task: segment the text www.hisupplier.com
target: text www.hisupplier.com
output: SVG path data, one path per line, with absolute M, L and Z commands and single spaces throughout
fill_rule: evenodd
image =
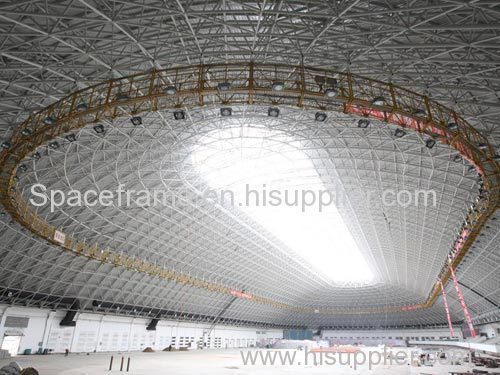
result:
M 382 351 L 369 351 L 365 352 L 361 351 L 354 352 L 314 351 L 304 350 L 262 350 L 240 351 L 240 355 L 243 365 L 248 366 L 331 366 L 335 365 L 340 366 L 348 366 L 355 369 L 359 367 L 366 366 L 371 370 L 373 366 L 384 365 L 407 365 L 410 361 L 418 359 L 421 353 L 414 351 L 410 353 L 403 351 L 398 351 L 392 352 L 385 349 Z M 459 354 L 449 351 L 444 358 L 436 358 L 437 362 L 444 365 L 463 358 L 463 354 Z

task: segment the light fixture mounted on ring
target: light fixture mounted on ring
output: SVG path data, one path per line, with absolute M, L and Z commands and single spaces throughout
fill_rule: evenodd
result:
M 96 131 L 104 134 L 105 130 L 101 122 L 125 115 L 137 118 L 142 113 L 160 110 L 171 110 L 173 114 L 183 113 L 183 120 L 187 109 L 218 103 L 225 108 L 235 105 L 257 104 L 278 109 L 282 106 L 291 106 L 323 112 L 336 111 L 384 121 L 398 126 L 405 131 L 414 131 L 455 148 L 481 177 L 483 184 L 483 195 L 479 204 L 470 214 L 467 220 L 467 236 L 451 245 L 454 249 L 450 264 L 445 263 L 436 279 L 446 283 L 450 276 L 449 266 L 456 268 L 472 245 L 487 220 L 494 212 L 500 201 L 500 163 L 487 139 L 455 112 L 424 96 L 388 83 L 346 73 L 302 66 L 259 64 L 250 62 L 246 63 L 199 65 L 159 70 L 106 81 L 76 92 L 32 115 L 18 127 L 11 139 L 2 144 L 3 150 L 0 155 L 0 200 L 13 219 L 31 231 L 54 244 L 79 255 L 125 267 L 154 276 L 172 279 L 178 282 L 230 294 L 231 288 L 212 284 L 143 262 L 137 263 L 112 251 L 98 251 L 69 236 L 61 243 L 54 238 L 57 229 L 32 212 L 28 204 L 16 190 L 16 173 L 25 158 L 35 155 L 39 146 L 54 144 L 56 138 L 93 123 Z M 326 313 L 365 313 L 413 310 L 432 306 L 440 292 L 437 281 L 425 302 L 409 306 L 371 308 L 361 311 L 320 311 Z M 305 311 L 303 307 L 291 306 L 254 295 L 252 301 L 295 311 Z M 272 89 L 277 77 L 283 85 L 281 90 Z M 335 87 L 326 88 L 317 82 L 335 82 Z M 335 89 L 336 96 L 327 95 L 327 89 Z M 461 248 L 454 248 L 458 242 Z

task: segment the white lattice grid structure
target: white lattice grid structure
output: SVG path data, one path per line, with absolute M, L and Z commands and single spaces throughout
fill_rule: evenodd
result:
M 496 2 L 483 1 L 369 2 L 361 1 L 313 2 L 264 2 L 260 3 L 159 1 L 137 2 L 80 2 L 15 2 L 1 4 L 0 27 L 2 31 L 0 117 L 1 135 L 4 139 L 26 115 L 81 87 L 148 69 L 206 62 L 245 60 L 298 63 L 302 56 L 307 64 L 355 72 L 414 89 L 457 110 L 494 142 L 498 140 L 498 48 L 500 8 Z M 370 287 L 333 287 L 309 269 L 282 244 L 246 216 L 207 203 L 187 204 L 161 210 L 73 210 L 46 216 L 47 220 L 102 246 L 119 247 L 130 254 L 145 254 L 150 261 L 167 261 L 177 269 L 295 305 L 318 307 L 338 306 L 350 308 L 412 304 L 425 299 L 461 223 L 466 208 L 477 195 L 476 177 L 461 163 L 453 162 L 453 150 L 439 145 L 429 151 L 416 133 L 395 141 L 389 124 L 378 124 L 376 128 L 358 129 L 353 118 L 331 114 L 325 123 L 317 124 L 310 112 L 287 109 L 278 120 L 270 120 L 262 107 L 235 109 L 232 126 L 249 122 L 295 132 L 326 184 L 341 180 L 344 190 L 367 188 L 380 192 L 382 188 L 431 187 L 441 192 L 438 209 L 426 210 L 367 208 L 357 196 L 342 213 L 378 280 Z M 175 192 L 186 182 L 195 187 L 200 181 L 180 159 L 164 160 L 167 151 L 178 157 L 194 146 L 198 127 L 209 129 L 228 126 L 215 109 L 190 112 L 187 124 L 173 126 L 171 113 L 144 115 L 144 127 L 134 129 L 127 119 L 110 124 L 103 140 L 90 129 L 83 130 L 75 143 L 47 153 L 21 180 L 26 186 L 39 180 L 52 187 L 114 186 L 118 181 L 153 187 L 160 183 Z M 89 307 L 94 300 L 137 306 L 137 314 L 159 307 L 183 314 L 218 315 L 230 297 L 190 288 L 73 257 L 36 240 L 3 217 L 1 235 L 0 286 L 14 292 L 13 298 L 30 305 L 26 292 L 44 294 L 57 299 L 79 297 Z M 239 299 L 225 312 L 223 318 L 274 324 L 321 326 L 404 325 L 444 323 L 446 319 L 441 301 L 428 310 L 387 314 L 329 316 L 293 314 Z M 458 272 L 473 316 L 499 309 L 500 297 L 498 225 L 493 219 Z M 453 291 L 449 288 L 453 321 L 463 319 Z

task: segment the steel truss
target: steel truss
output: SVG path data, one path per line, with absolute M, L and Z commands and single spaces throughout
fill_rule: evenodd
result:
M 293 107 L 331 113 L 336 112 L 350 114 L 388 123 L 419 133 L 425 137 L 452 147 L 481 177 L 483 188 L 477 202 L 469 211 L 456 240 L 451 246 L 449 256 L 454 268 L 459 265 L 490 216 L 494 213 L 499 201 L 499 165 L 493 148 L 486 139 L 458 114 L 427 97 L 394 85 L 352 74 L 301 66 L 261 64 L 251 62 L 238 64 L 211 64 L 152 71 L 123 78 L 110 80 L 76 92 L 32 115 L 15 131 L 6 150 L 2 152 L 0 161 L 2 185 L 0 191 L 0 199 L 11 216 L 26 228 L 55 245 L 61 246 L 74 254 L 151 276 L 173 281 L 176 283 L 227 295 L 234 295 L 237 288 L 200 279 L 111 250 L 91 246 L 67 234 L 62 245 L 54 238 L 57 228 L 33 212 L 17 189 L 18 169 L 38 148 L 88 124 L 105 123 L 124 116 L 132 116 L 169 109 L 186 110 L 212 105 L 221 106 L 267 106 L 284 108 Z M 287 304 L 274 299 L 256 294 L 251 294 L 251 302 L 286 310 L 291 313 L 338 314 L 367 314 L 409 311 L 432 307 L 441 290 L 437 280 L 426 300 L 422 303 L 399 306 L 348 309 L 307 307 Z M 450 276 L 447 261 L 438 277 L 445 285 Z M 282 85 L 279 91 L 272 88 L 277 84 Z

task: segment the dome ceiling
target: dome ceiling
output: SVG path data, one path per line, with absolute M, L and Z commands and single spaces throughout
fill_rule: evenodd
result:
M 106 134 L 100 137 L 90 126 L 80 131 L 74 144 L 61 139 L 61 149 L 44 151 L 43 157 L 31 166 L 20 182 L 26 190 L 37 181 L 58 189 L 114 188 L 121 182 L 132 188 L 165 189 L 181 199 L 160 208 L 63 208 L 55 214 L 39 210 L 48 221 L 85 240 L 171 267 L 179 271 L 292 305 L 316 309 L 403 305 L 422 302 L 429 294 L 466 211 L 478 193 L 477 180 L 464 163 L 454 160 L 456 152 L 440 143 L 430 150 L 421 136 L 413 132 L 400 139 L 394 137 L 395 126 L 384 123 L 365 129 L 357 127 L 357 117 L 330 112 L 325 122 L 314 121 L 314 112 L 283 108 L 278 119 L 269 118 L 266 107 L 234 107 L 231 119 L 221 118 L 218 107 L 190 110 L 188 120 L 179 125 L 168 111 L 143 115 L 143 126 L 135 127 L 124 117 L 106 125 Z M 108 79 L 151 69 L 202 63 L 243 61 L 299 63 L 362 74 L 424 93 L 461 113 L 496 146 L 500 140 L 498 121 L 500 6 L 494 2 L 425 1 L 421 2 L 312 1 L 256 3 L 197 1 L 191 2 L 78 1 L 51 2 L 33 1 L 1 5 L 0 136 L 3 141 L 33 111 L 41 108 L 74 91 Z M 250 212 L 200 200 L 200 192 L 210 186 L 202 167 L 193 162 L 192 154 L 208 141 L 218 141 L 227 129 L 245 129 L 238 138 L 258 134 L 269 143 L 260 147 L 271 152 L 284 140 L 307 156 L 323 186 L 342 190 L 348 203 L 337 208 L 374 278 L 368 286 L 332 283 Z M 27 292 L 57 298 L 80 298 L 88 304 L 99 301 L 136 306 L 140 312 L 155 308 L 190 314 L 216 315 L 228 304 L 228 297 L 117 269 L 66 254 L 33 237 L 4 215 L 0 220 L 0 296 L 13 291 L 20 302 L 30 303 Z M 341 315 L 316 314 L 292 313 L 238 299 L 225 313 L 225 318 L 243 321 L 308 326 L 438 324 L 447 322 L 441 300 L 427 310 L 363 316 Z M 457 273 L 473 317 L 498 310 L 500 299 L 498 220 L 491 220 Z M 381 207 L 380 198 L 383 189 L 418 189 L 437 190 L 437 207 Z M 453 320 L 464 319 L 453 291 L 448 286 Z M 372 205 L 366 205 L 366 192 L 376 198 Z

